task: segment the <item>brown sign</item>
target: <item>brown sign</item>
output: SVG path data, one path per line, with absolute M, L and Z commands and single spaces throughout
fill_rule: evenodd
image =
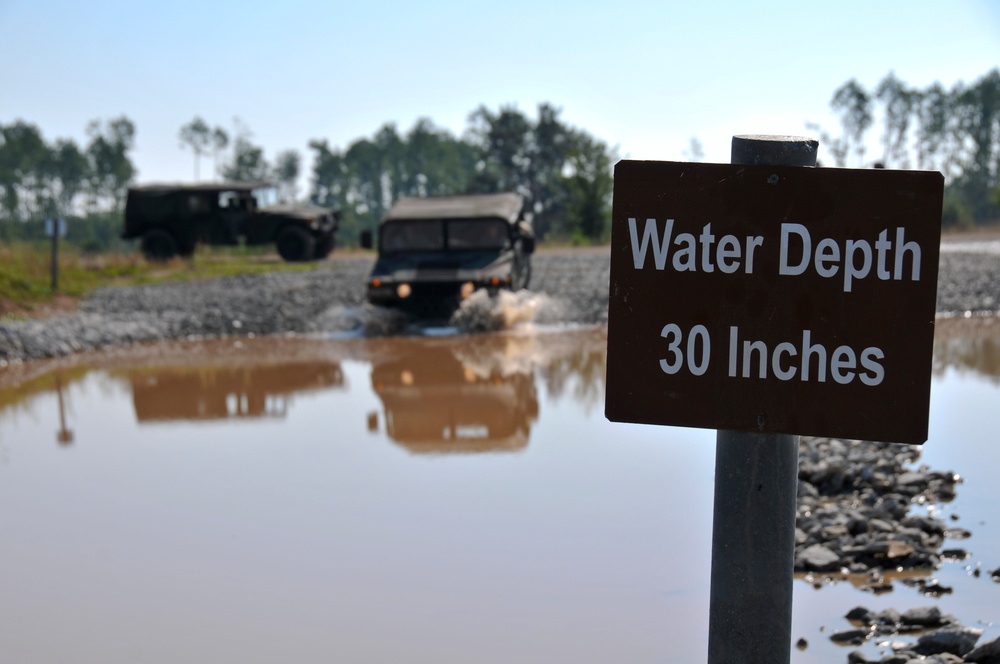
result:
M 615 167 L 608 339 L 606 416 L 613 421 L 915 443 L 926 441 L 943 189 L 941 173 L 925 172 L 621 161 Z

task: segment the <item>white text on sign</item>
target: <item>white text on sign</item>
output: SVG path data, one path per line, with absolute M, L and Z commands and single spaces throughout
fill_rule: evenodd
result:
M 781 223 L 780 230 L 779 275 L 796 276 L 812 270 L 825 279 L 842 275 L 844 293 L 852 292 L 856 282 L 873 275 L 880 281 L 921 281 L 921 249 L 918 243 L 905 240 L 905 228 L 897 227 L 891 240 L 889 229 L 883 229 L 872 239 L 846 239 L 842 247 L 836 240 L 829 238 L 814 240 L 808 228 L 798 223 Z M 638 270 L 645 269 L 647 253 L 652 253 L 654 269 L 663 270 L 669 266 L 677 272 L 713 272 L 717 269 L 726 275 L 740 271 L 753 275 L 755 251 L 765 243 L 765 236 L 756 235 L 738 236 L 727 234 L 718 238 L 712 232 L 711 223 L 705 224 L 700 234 L 681 232 L 674 236 L 674 219 L 666 219 L 662 237 L 655 219 L 647 218 L 640 237 L 636 218 L 628 219 L 634 268 Z
M 783 341 L 770 347 L 765 341 L 742 339 L 738 326 L 730 326 L 729 333 L 727 374 L 731 377 L 768 379 L 770 375 L 781 381 L 799 380 L 805 382 L 825 383 L 829 378 L 838 384 L 846 385 L 858 380 L 864 385 L 872 387 L 882 384 L 885 374 L 881 361 L 886 357 L 880 348 L 872 346 L 858 351 L 846 344 L 831 348 L 813 339 L 811 330 L 802 330 L 801 343 Z M 668 323 L 662 328 L 660 336 L 666 340 L 667 356 L 659 360 L 660 369 L 669 376 L 685 370 L 696 376 L 703 376 L 707 371 L 711 361 L 712 349 L 711 336 L 705 325 L 696 325 L 686 334 L 676 323 Z

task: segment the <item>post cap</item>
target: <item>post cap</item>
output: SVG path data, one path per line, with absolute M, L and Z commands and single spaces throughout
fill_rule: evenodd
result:
M 811 138 L 787 135 L 736 135 L 732 140 L 731 164 L 763 165 L 815 166 L 819 142 Z

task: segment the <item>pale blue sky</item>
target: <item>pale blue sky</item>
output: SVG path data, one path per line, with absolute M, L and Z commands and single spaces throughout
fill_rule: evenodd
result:
M 616 147 L 623 158 L 682 160 L 693 136 L 703 143 L 707 161 L 728 162 L 731 135 L 746 133 L 808 134 L 804 123 L 812 121 L 839 132 L 827 106 L 834 90 L 853 76 L 871 90 L 890 70 L 909 85 L 970 83 L 1000 64 L 1000 0 L 780 2 L 555 2 L 515 0 L 486 4 L 458 0 L 313 2 L 303 0 L 218 2 L 183 0 L 0 0 L 0 124 L 22 119 L 38 124 L 47 140 L 69 136 L 84 144 L 87 121 L 127 114 L 139 129 L 134 157 L 141 181 L 193 179 L 193 157 L 178 146 L 177 130 L 196 115 L 232 131 L 234 115 L 242 119 L 270 159 L 280 150 L 295 149 L 310 163 L 309 139 L 325 139 L 341 149 L 392 121 L 404 132 L 421 116 L 459 135 L 473 109 L 511 104 L 532 116 L 541 101 L 561 107 L 563 119 Z M 210 162 L 203 160 L 202 175 L 212 172 Z

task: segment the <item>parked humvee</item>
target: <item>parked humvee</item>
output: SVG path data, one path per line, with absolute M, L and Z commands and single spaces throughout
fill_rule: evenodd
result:
M 266 183 L 151 184 L 130 188 L 125 207 L 124 239 L 140 239 L 142 253 L 150 260 L 167 260 L 177 255 L 190 256 L 199 242 L 214 245 L 258 245 L 274 243 L 280 256 L 287 261 L 306 261 L 325 258 L 334 248 L 339 212 L 326 208 L 305 204 L 280 204 L 259 207 L 258 196 L 270 187 Z
M 450 315 L 464 299 L 477 290 L 485 289 L 494 294 L 501 289 L 518 290 L 528 287 L 531 273 L 530 259 L 535 247 L 535 237 L 529 220 L 523 213 L 523 198 L 514 192 L 493 194 L 428 197 L 405 197 L 398 200 L 379 223 L 378 257 L 368 281 L 367 298 L 373 304 L 397 308 L 416 315 L 434 317 Z M 372 248 L 374 244 L 371 231 L 363 231 L 361 238 L 362 247 Z

